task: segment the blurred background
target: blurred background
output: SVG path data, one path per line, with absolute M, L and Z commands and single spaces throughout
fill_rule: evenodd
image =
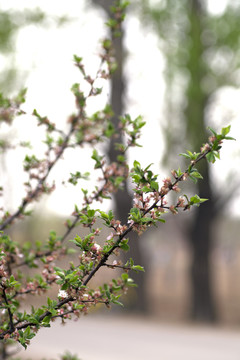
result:
M 208 125 L 217 130 L 231 124 L 231 134 L 237 141 L 224 144 L 220 161 L 213 165 L 202 162 L 199 169 L 205 180 L 190 185 L 186 191 L 210 200 L 188 214 L 168 215 L 166 223 L 144 234 L 137 242 L 133 233 L 130 238 L 133 244 L 130 255 L 139 264 L 143 265 L 147 271 L 134 277 L 139 286 L 128 294 L 123 311 L 168 323 L 181 324 L 211 324 L 238 328 L 240 324 L 240 237 L 239 177 L 240 173 L 239 117 L 240 113 L 240 0 L 181 0 L 132 0 L 122 30 L 123 36 L 113 40 L 119 66 L 110 84 L 106 85 L 100 100 L 88 106 L 90 114 L 101 108 L 106 101 L 110 101 L 115 112 L 115 123 L 119 114 L 130 113 L 133 118 L 141 114 L 146 122 L 141 141 L 142 148 L 132 150 L 129 155 L 129 165 L 136 159 L 144 166 L 154 162 L 153 170 L 159 174 L 159 181 L 169 174 L 171 169 L 185 166 L 183 160 L 176 155 L 189 149 L 197 152 L 209 135 Z M 34 108 L 64 129 L 66 117 L 74 111 L 74 98 L 69 90 L 74 82 L 78 82 L 78 72 L 73 65 L 73 54 L 83 57 L 88 73 L 94 74 L 97 70 L 100 41 L 109 31 L 104 24 L 110 15 L 111 0 L 74 0 L 53 2 L 45 1 L 0 1 L 0 90 L 6 95 L 13 95 L 22 87 L 28 87 L 27 100 L 23 108 L 27 114 L 14 122 L 11 128 L 6 125 L 1 126 L 1 141 L 31 140 L 35 152 L 43 151 L 41 132 L 30 115 Z M 54 171 L 51 178 L 56 178 L 56 191 L 36 205 L 33 218 L 15 225 L 11 231 L 18 240 L 23 241 L 47 237 L 50 230 L 54 228 L 61 233 L 65 219 L 73 212 L 77 190 L 81 201 L 80 189 L 61 184 L 75 168 L 82 172 L 91 170 L 84 158 L 91 155 L 91 149 L 85 149 L 73 154 L 66 154 L 62 163 Z M 1 154 L 0 161 L 1 172 L 0 181 L 6 191 L 2 199 L 4 208 L 11 210 L 18 206 L 24 193 L 22 163 L 26 150 L 18 149 L 17 153 L 11 150 Z M 126 183 L 124 193 L 116 194 L 113 204 L 104 204 L 105 208 L 113 207 L 121 220 L 125 222 L 132 203 L 131 187 Z M 110 160 L 114 160 L 113 143 L 103 149 Z M 113 308 L 112 315 L 121 311 Z

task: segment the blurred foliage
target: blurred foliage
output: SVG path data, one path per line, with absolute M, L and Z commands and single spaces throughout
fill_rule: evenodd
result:
M 22 27 L 27 26 L 31 24 L 39 24 L 43 23 L 46 18 L 44 13 L 39 9 L 34 10 L 12 11 L 6 11 L 0 10 L 0 49 L 2 60 L 5 64 L 0 74 L 0 89 L 5 93 L 9 93 L 16 85 L 19 79 L 20 74 L 17 74 L 17 68 L 15 62 L 15 58 L 14 54 L 16 37 L 18 32 Z
M 20 11 L 12 9 L 10 10 L 0 10 L 0 60 L 3 64 L 0 74 L 0 92 L 4 92 L 6 94 L 10 93 L 14 89 L 22 87 L 17 83 L 21 82 L 21 74 L 16 63 L 15 54 L 15 48 L 18 32 L 23 28 L 33 24 L 41 26 L 48 27 L 52 24 L 56 26 L 60 26 L 71 20 L 66 16 L 56 17 L 52 17 L 46 14 L 39 8 L 33 9 L 24 9 Z
M 193 116 L 189 117 L 186 109 L 190 103 L 194 104 L 196 114 L 200 106 L 202 110 L 209 104 L 210 98 L 216 91 L 225 86 L 239 86 L 240 49 L 239 44 L 240 3 L 230 0 L 223 14 L 213 14 L 208 11 L 206 1 L 188 0 L 177 1 L 171 0 L 159 1 L 141 0 L 141 7 L 142 18 L 146 27 L 153 29 L 159 38 L 160 47 L 166 59 L 165 78 L 167 84 L 165 105 L 167 120 L 163 126 L 167 137 L 167 154 L 170 150 L 176 153 L 174 146 L 181 144 L 186 134 L 190 135 L 190 146 L 199 142 L 198 125 Z M 173 127 L 176 131 L 172 132 Z
M 39 9 L 33 10 L 26 9 L 20 12 L 18 11 L 0 11 L 0 49 L 2 53 L 8 53 L 14 51 L 15 43 L 14 44 L 16 33 L 21 27 L 26 26 L 33 23 L 36 24 L 42 23 L 46 18 L 45 14 Z

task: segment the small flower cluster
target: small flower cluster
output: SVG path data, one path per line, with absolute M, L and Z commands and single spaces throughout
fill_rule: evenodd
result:
M 167 177 L 163 180 L 163 184 L 160 189 L 157 181 L 157 177 L 149 169 L 149 165 L 146 169 L 141 169 L 140 165 L 136 160 L 134 163 L 134 167 L 131 174 L 133 181 L 136 185 L 134 191 L 135 193 L 133 202 L 134 206 L 130 211 L 129 222 L 129 227 L 140 235 L 151 225 L 156 225 L 157 221 L 164 222 L 161 215 L 168 210 L 173 214 L 177 214 L 179 209 L 188 210 L 193 206 L 198 206 L 208 199 L 202 199 L 197 195 L 193 196 L 189 199 L 185 194 L 178 197 L 176 203 L 169 206 L 166 197 L 169 193 L 171 191 L 178 193 L 182 190 L 179 187 L 179 182 L 187 180 L 189 178 L 195 182 L 199 179 L 203 179 L 201 175 L 195 167 L 196 164 L 203 159 L 205 159 L 210 162 L 215 162 L 215 158 L 219 158 L 219 152 L 223 139 L 231 140 L 234 139 L 226 135 L 230 132 L 230 126 L 222 129 L 221 134 L 217 134 L 214 130 L 210 129 L 214 135 L 209 138 L 209 142 L 202 147 L 199 153 L 193 153 L 189 151 L 185 154 L 180 154 L 190 160 L 190 164 L 186 170 L 182 172 L 180 168 L 171 172 L 173 179 Z
M 0 95 L 0 123 L 3 122 L 7 123 L 10 126 L 13 120 L 17 115 L 21 115 L 25 112 L 19 107 L 25 102 L 25 98 L 27 89 L 22 89 L 15 98 L 12 99 L 6 98 L 1 94 Z

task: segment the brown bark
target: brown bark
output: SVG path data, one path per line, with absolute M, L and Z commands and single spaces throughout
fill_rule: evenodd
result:
M 217 318 L 216 300 L 214 296 L 213 285 L 211 260 L 210 258 L 214 240 L 212 232 L 212 225 L 217 212 L 214 209 L 214 201 L 209 179 L 209 167 L 206 162 L 204 168 L 202 171 L 204 178 L 199 184 L 199 190 L 198 192 L 200 197 L 208 198 L 209 200 L 198 208 L 197 208 L 193 222 L 189 232 L 189 241 L 192 248 L 192 258 L 191 271 L 192 294 L 190 314 L 191 318 L 196 321 L 211 322 L 215 322 Z
M 123 99 L 125 86 L 123 76 L 124 53 L 123 44 L 124 32 L 122 28 L 122 37 L 112 38 L 117 63 L 118 67 L 111 80 L 111 98 L 110 102 L 114 113 L 114 117 L 112 120 L 115 128 L 118 128 L 119 120 L 119 116 L 123 114 L 124 105 L 123 104 Z M 145 277 L 144 273 L 131 273 L 131 276 L 137 284 L 139 286 L 135 290 L 137 296 L 133 296 L 133 301 L 129 300 L 129 309 L 141 312 L 147 312 L 147 301 L 145 289 Z M 126 182 L 124 185 L 124 189 L 119 191 L 114 195 L 115 211 L 116 217 L 123 223 L 127 222 L 128 215 L 132 205 L 132 196 L 127 187 Z M 129 238 L 130 250 L 124 257 L 124 261 L 132 257 L 136 264 L 144 266 L 143 262 L 143 258 L 138 237 L 136 233 L 131 233 Z M 116 161 L 118 153 L 115 148 L 115 142 L 123 143 L 123 139 L 121 137 L 116 140 L 112 138 L 108 149 L 107 150 L 107 155 L 111 163 L 112 162 Z M 100 5 L 110 17 L 109 7 L 114 3 L 110 0 L 92 0 L 96 5 Z
M 211 271 L 212 267 L 210 258 L 214 239 L 212 231 L 213 222 L 217 214 L 217 209 L 214 205 L 214 195 L 211 187 L 209 171 L 209 164 L 203 161 L 198 168 L 203 177 L 197 184 L 197 191 L 200 197 L 210 199 L 195 210 L 193 221 L 188 232 L 188 240 L 192 250 L 192 262 L 190 270 L 191 288 L 191 301 L 190 316 L 192 320 L 197 321 L 213 322 L 217 320 L 217 316 L 216 303 L 213 292 L 212 274 Z M 189 35 L 191 39 L 191 47 L 189 50 L 189 61 L 187 65 L 191 75 L 187 94 L 188 104 L 185 111 L 186 120 L 187 122 L 188 138 L 192 147 L 199 149 L 206 140 L 207 136 L 204 118 L 204 113 L 208 98 L 201 86 L 203 78 L 207 75 L 205 66 L 203 60 L 204 47 L 201 40 L 203 28 L 202 20 L 204 13 L 202 2 L 198 0 L 189 0 L 189 19 L 191 25 Z

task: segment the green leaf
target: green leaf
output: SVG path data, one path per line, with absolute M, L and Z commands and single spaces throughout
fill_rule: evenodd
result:
M 166 220 L 161 218 L 158 218 L 157 221 L 164 223 L 166 222 Z
M 159 184 L 157 182 L 153 181 L 151 181 L 150 185 L 153 190 L 158 191 L 159 187 Z
M 124 306 L 123 303 L 122 303 L 119 301 L 113 298 L 112 297 L 111 302 L 114 304 L 119 305 L 123 307 Z
M 217 160 L 215 158 L 216 156 L 214 152 L 213 152 L 209 152 L 206 156 L 207 161 L 213 163 Z
M 133 164 L 134 168 L 141 168 L 140 163 L 139 162 L 135 160 Z
M 179 156 L 182 156 L 188 159 L 191 159 L 191 156 L 188 154 L 184 153 L 180 153 Z
M 129 277 L 127 273 L 123 273 L 122 272 L 121 277 L 123 281 L 127 281 Z
M 115 133 L 115 129 L 114 126 L 111 121 L 108 121 L 107 126 L 104 132 L 104 135 L 109 138 Z
M 61 286 L 61 290 L 67 290 L 69 288 L 69 284 L 67 283 L 65 283 Z
M 153 219 L 150 217 L 144 217 L 141 219 L 141 223 L 145 224 L 143 223 L 149 223 L 153 222 Z
M 20 337 L 18 341 L 19 341 L 19 342 L 25 349 L 26 350 L 27 349 L 26 340 L 24 338 Z
M 109 39 L 104 39 L 102 43 L 102 44 L 104 48 L 104 49 L 109 50 L 111 48 L 112 44 L 111 40 Z
M 50 324 L 49 324 L 51 320 L 52 316 L 53 315 L 48 315 L 46 316 L 45 316 L 42 322 L 42 325 L 45 327 L 50 327 Z
M 144 268 L 142 266 L 138 265 L 134 265 L 130 268 L 132 268 L 132 270 L 137 271 L 141 271 L 145 272 Z
M 210 127 L 207 127 L 207 129 L 209 129 L 213 134 L 213 135 L 217 137 L 217 133 Z
M 121 243 L 119 246 L 122 250 L 127 252 L 127 250 L 128 252 L 130 248 L 128 244 L 126 243 Z
M 191 171 L 191 176 L 192 176 L 199 179 L 203 179 L 202 175 L 198 172 L 197 171 L 193 171 L 192 173 Z
M 206 201 L 208 201 L 208 199 L 200 198 L 197 194 L 195 195 L 194 196 L 190 198 L 189 205 L 196 205 L 198 206 L 202 203 Z
M 82 57 L 76 56 L 78 55 L 73 55 L 75 63 L 76 62 L 77 63 L 81 63 L 82 61 Z
M 233 141 L 237 140 L 235 138 L 226 136 L 226 137 L 223 138 L 226 140 L 235 140 Z
M 230 124 L 229 126 L 228 126 L 224 128 L 222 128 L 221 133 L 221 135 L 225 138 L 226 135 L 230 132 L 231 126 Z
M 117 157 L 117 161 L 120 163 L 124 163 L 126 160 L 126 158 L 122 155 L 118 155 Z
M 152 192 L 152 189 L 147 186 L 143 186 L 141 189 L 141 192 L 146 192 L 144 193 Z
M 97 169 L 102 167 L 102 162 L 103 156 L 100 156 L 97 151 L 98 150 L 94 149 L 92 155 L 91 159 L 92 158 L 96 162 L 94 168 Z

